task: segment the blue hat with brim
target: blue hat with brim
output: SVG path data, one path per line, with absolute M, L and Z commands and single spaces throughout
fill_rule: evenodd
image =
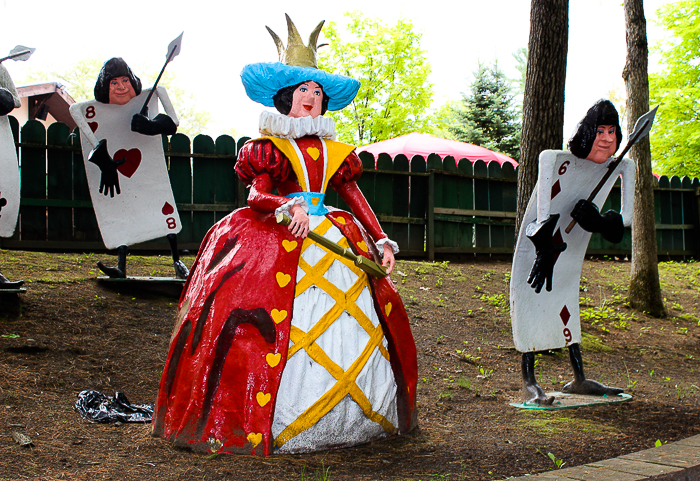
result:
M 246 65 L 241 72 L 241 78 L 247 94 L 251 99 L 268 107 L 274 107 L 273 97 L 282 88 L 299 84 L 306 81 L 313 81 L 322 86 L 324 92 L 329 99 L 328 110 L 334 111 L 342 109 L 348 105 L 356 96 L 361 84 L 358 80 L 340 75 L 328 73 L 313 67 L 303 67 L 287 65 L 280 62 L 272 63 L 258 63 Z

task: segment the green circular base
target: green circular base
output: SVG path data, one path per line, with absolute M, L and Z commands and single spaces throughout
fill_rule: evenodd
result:
M 624 393 L 610 396 L 605 395 L 601 396 L 592 395 L 570 394 L 559 392 L 546 393 L 547 396 L 554 396 L 555 399 L 552 405 L 544 405 L 533 403 L 511 403 L 508 405 L 522 409 L 541 410 L 546 410 L 576 408 L 591 405 L 600 405 L 616 403 L 628 401 L 632 399 L 632 395 Z

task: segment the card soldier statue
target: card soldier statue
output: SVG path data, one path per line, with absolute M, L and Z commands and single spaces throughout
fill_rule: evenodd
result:
M 516 349 L 522 353 L 523 399 L 526 403 L 551 404 L 555 398 L 546 395 L 536 381 L 534 369 L 535 352 L 568 347 L 575 379 L 565 385 L 561 392 L 576 394 L 613 395 L 621 393 L 622 389 L 610 387 L 585 377 L 580 349 L 581 335 L 579 312 L 579 284 L 583 260 L 592 232 L 599 232 L 605 240 L 615 243 L 622 241 L 625 226 L 630 226 L 633 210 L 635 165 L 626 157 L 616 164 L 613 157 L 622 139 L 617 111 L 610 101 L 600 99 L 589 110 L 569 142 L 569 151 L 546 150 L 540 154 L 538 182 L 528 204 L 516 246 L 511 275 L 510 290 L 512 329 Z M 620 174 L 622 178 L 622 208 L 620 213 L 610 210 L 601 215 L 598 206 L 602 206 Z M 612 165 L 613 170 L 592 200 L 587 200 Z M 577 223 L 568 234 L 566 226 L 573 222 Z
M 0 60 L 0 237 L 10 237 L 14 234 L 18 218 L 20 203 L 20 177 L 17 152 L 8 117 L 9 113 L 21 106 L 21 101 L 9 73 L 2 62 L 9 59 L 25 61 L 31 56 L 35 49 L 19 45 L 12 50 L 8 56 Z M 23 280 L 11 282 L 0 273 L 0 290 L 15 290 L 21 287 Z
M 185 279 L 189 271 L 179 258 L 176 235 L 182 228 L 170 183 L 164 156 L 161 134 L 172 135 L 177 131 L 178 118 L 165 89 L 159 85 L 150 96 L 151 89 L 142 89 L 141 82 L 122 58 L 112 58 L 103 65 L 94 88 L 95 100 L 73 104 L 69 111 L 79 127 L 89 189 L 103 241 L 108 249 L 118 249 L 118 266 L 109 268 L 98 261 L 98 267 L 111 278 L 126 278 L 127 246 L 165 236 L 169 241 L 177 278 Z M 167 114 L 158 114 L 159 100 Z M 148 98 L 147 109 L 142 107 Z

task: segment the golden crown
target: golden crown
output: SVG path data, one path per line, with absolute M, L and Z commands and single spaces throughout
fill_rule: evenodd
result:
M 317 57 L 317 48 L 327 44 L 317 45 L 318 38 L 325 20 L 323 20 L 316 26 L 310 35 L 308 46 L 305 46 L 298 31 L 289 16 L 285 13 L 288 29 L 288 44 L 286 50 L 279 36 L 266 26 L 276 45 L 279 55 L 280 62 L 286 65 L 302 67 L 307 67 L 318 68 Z

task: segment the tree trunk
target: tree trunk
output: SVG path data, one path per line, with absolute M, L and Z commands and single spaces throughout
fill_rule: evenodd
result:
M 649 136 L 645 136 L 631 149 L 630 154 L 636 164 L 635 197 L 635 206 L 632 225 L 632 258 L 631 277 L 628 300 L 632 307 L 655 317 L 662 317 L 666 315 L 660 288 L 658 270 L 657 242 L 654 207 L 654 179 L 652 174 Z M 626 64 L 623 71 L 627 94 L 628 136 L 631 132 L 637 119 L 649 110 L 648 59 L 646 24 L 643 8 L 643 0 L 624 0 L 624 5 L 626 28 L 627 54 Z
M 528 202 L 538 178 L 538 159 L 541 151 L 551 149 L 561 149 L 563 138 L 564 108 L 567 53 L 568 43 L 568 0 L 532 0 L 531 5 L 527 69 L 524 96 L 520 162 L 518 172 L 517 214 L 516 223 L 516 239 Z
M 561 149 L 564 129 L 564 88 L 566 84 L 566 56 L 569 39 L 569 0 L 532 0 L 530 8 L 530 38 L 527 46 L 528 50 L 527 71 L 525 82 L 525 97 L 523 103 L 523 128 L 520 143 L 520 166 L 518 170 L 518 212 L 515 221 L 515 238 L 517 239 L 523 217 L 537 180 L 538 167 L 540 152 L 550 149 Z

